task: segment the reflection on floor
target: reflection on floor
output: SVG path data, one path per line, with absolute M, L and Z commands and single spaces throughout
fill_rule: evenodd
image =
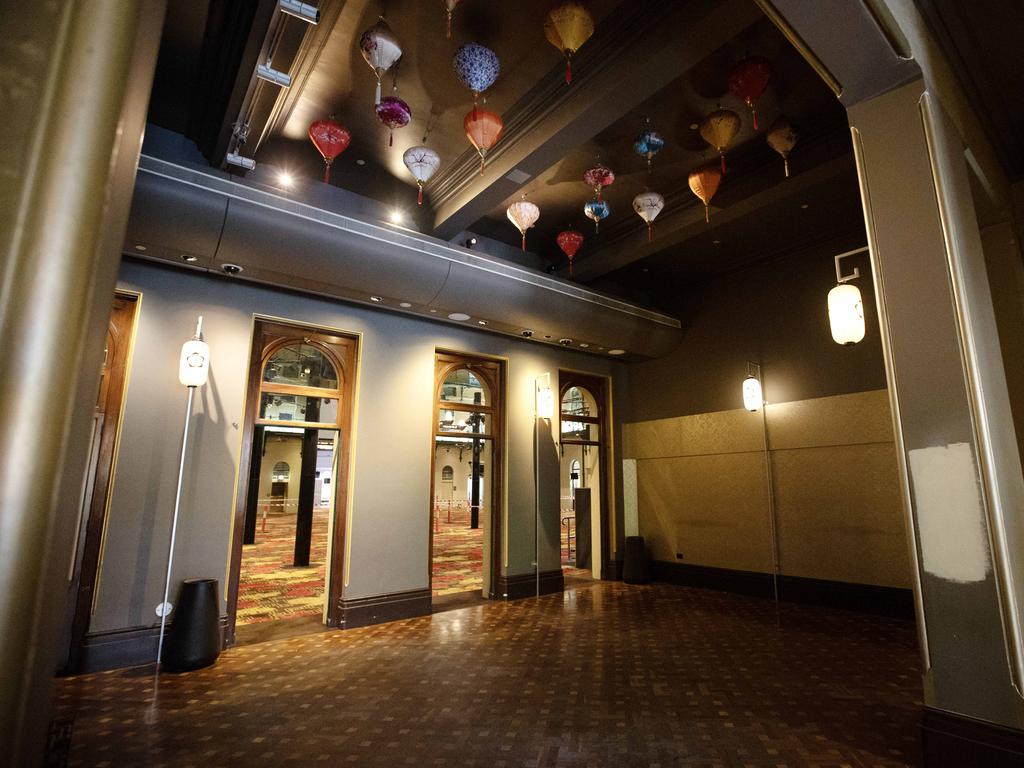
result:
M 433 537 L 432 594 L 438 596 L 482 589 L 483 541 L 483 528 L 471 529 L 465 520 L 455 520 L 448 522 L 446 516 L 442 515 L 436 519 Z
M 314 509 L 310 567 L 294 567 L 293 563 L 296 517 L 292 515 L 269 516 L 266 521 L 266 531 L 263 531 L 263 520 L 258 520 L 255 544 L 243 546 L 239 584 L 237 624 L 249 624 L 322 614 L 323 605 L 328 521 L 328 510 L 324 508 Z
M 782 605 L 778 626 L 774 604 L 766 600 L 667 585 L 633 586 L 601 581 L 589 588 L 516 602 L 488 601 L 477 607 L 347 631 L 336 631 L 227 650 L 213 667 L 181 675 L 162 675 L 155 687 L 152 667 L 57 680 L 57 716 L 74 718 L 69 766 L 188 766 L 382 765 L 626 767 L 655 765 L 694 768 L 867 766 L 893 768 L 917 763 L 917 726 L 922 696 L 913 622 L 804 606 Z

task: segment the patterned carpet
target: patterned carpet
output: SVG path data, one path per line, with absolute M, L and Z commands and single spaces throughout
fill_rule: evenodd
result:
M 310 567 L 293 567 L 296 516 L 292 515 L 268 516 L 266 533 L 262 531 L 262 520 L 258 520 L 255 544 L 244 546 L 240 571 L 237 618 L 237 624 L 249 624 L 321 614 L 323 608 L 328 522 L 328 510 L 324 508 L 314 509 Z
M 661 584 L 638 586 L 602 581 L 589 588 L 514 602 L 486 601 L 476 607 L 353 630 L 335 631 L 230 649 L 212 667 L 184 674 L 155 676 L 150 667 L 57 680 L 55 716 L 72 719 L 69 766 L 215 767 L 356 766 L 430 766 L 484 768 L 894 768 L 918 764 L 917 729 L 922 692 L 914 625 L 909 621 L 783 603 L 777 625 L 775 606 L 768 600 Z
M 470 529 L 467 520 L 459 520 L 453 517 L 453 522 L 448 523 L 446 516 L 441 515 L 435 528 L 433 537 L 432 594 L 436 596 L 482 590 L 483 584 L 483 528 Z

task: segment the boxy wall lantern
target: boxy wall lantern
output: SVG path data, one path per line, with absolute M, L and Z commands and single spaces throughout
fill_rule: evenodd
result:
M 202 339 L 202 316 L 199 315 L 194 336 L 183 344 L 179 361 L 179 382 L 188 389 L 188 396 L 184 426 L 168 554 L 163 602 L 157 606 L 156 611 L 161 620 L 158 647 L 157 662 L 158 668 L 162 658 L 162 646 L 165 634 L 166 620 L 172 609 L 172 604 L 168 601 L 172 571 L 176 531 L 179 513 L 185 462 L 194 395 L 197 388 L 207 384 L 210 360 L 209 347 Z
M 830 290 L 827 301 L 831 334 L 836 343 L 842 345 L 854 345 L 865 337 L 865 320 L 861 292 L 856 286 L 849 284 L 849 281 L 860 277 L 859 268 L 855 268 L 851 274 L 843 276 L 841 266 L 841 259 L 868 251 L 867 246 L 836 255 L 835 262 L 837 285 Z
M 752 362 L 747 362 L 748 374 L 744 380 L 742 386 L 743 402 L 746 409 L 751 412 L 756 412 L 762 408 L 764 404 L 762 385 L 760 379 L 760 365 Z

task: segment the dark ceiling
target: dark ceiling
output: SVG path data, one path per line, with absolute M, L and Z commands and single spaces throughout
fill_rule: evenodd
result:
M 520 234 L 506 218 L 504 209 L 523 192 L 541 208 L 541 218 L 528 235 L 528 246 L 542 260 L 565 276 L 565 259 L 554 243 L 555 233 L 571 224 L 588 238 L 577 257 L 574 280 L 665 306 L 673 282 L 699 280 L 802 244 L 863 227 L 844 111 L 837 99 L 750 0 L 588 0 L 596 33 L 575 58 L 573 85 L 565 86 L 563 56 L 544 39 L 543 20 L 554 0 L 523 0 L 514 4 L 464 0 L 456 7 L 452 40 L 445 39 L 445 15 L 440 1 L 320 0 L 321 24 L 313 27 L 278 13 L 271 0 L 188 0 L 170 5 L 150 109 L 150 121 L 195 139 L 212 165 L 223 165 L 231 124 L 244 115 L 251 121 L 250 137 L 243 151 L 264 167 L 273 165 L 313 179 L 321 175 L 322 161 L 305 135 L 310 122 L 332 114 L 353 133 L 350 147 L 335 163 L 331 183 L 382 203 L 382 220 L 396 206 L 414 214 L 419 230 L 450 240 L 465 229 L 517 247 Z M 501 61 L 501 75 L 486 96 L 486 107 L 504 116 L 507 130 L 481 177 L 461 124 L 473 95 L 457 81 L 451 66 L 452 53 L 467 40 L 493 47 Z M 397 93 L 412 107 L 413 123 L 396 132 L 393 148 L 373 111 L 375 77 L 357 49 L 358 38 L 383 12 L 404 50 L 397 72 Z M 716 155 L 691 127 L 720 104 L 741 114 L 743 127 L 728 155 L 729 171 L 713 204 L 711 225 L 687 185 L 688 172 Z M 729 70 L 746 55 L 761 55 L 772 64 L 772 79 L 759 105 L 760 131 L 753 131 L 749 111 L 726 88 Z M 581 207 L 592 195 L 581 176 L 598 158 L 616 171 L 617 181 L 605 192 L 613 211 L 596 236 Z M 428 143 L 442 156 L 442 168 L 427 187 L 427 201 L 417 209 L 413 179 L 400 160 L 405 149 L 421 141 L 429 127 Z M 792 178 L 784 178 L 781 159 L 764 141 L 765 130 L 783 113 L 800 129 L 800 140 L 791 158 Z M 667 206 L 655 223 L 652 244 L 631 205 L 632 198 L 646 187 L 664 194 Z M 647 120 L 668 140 L 649 173 L 631 146 Z M 267 85 L 251 75 L 256 63 L 271 56 L 273 66 L 293 75 L 289 90 Z

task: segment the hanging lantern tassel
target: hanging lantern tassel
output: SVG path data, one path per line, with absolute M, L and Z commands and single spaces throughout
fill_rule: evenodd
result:
M 452 35 L 452 17 L 453 15 L 451 10 L 447 10 L 447 20 L 446 35 L 447 39 L 451 39 Z
M 423 182 L 417 182 L 418 186 L 418 190 L 417 203 L 418 205 L 422 205 L 423 201 Z
M 325 184 L 330 184 L 330 173 L 332 161 L 328 160 L 325 163 L 325 168 L 323 180 Z M 788 177 L 788 171 L 787 174 Z
M 571 85 L 572 80 L 571 57 L 572 53 L 566 50 L 566 61 L 567 63 L 565 79 L 567 85 Z

